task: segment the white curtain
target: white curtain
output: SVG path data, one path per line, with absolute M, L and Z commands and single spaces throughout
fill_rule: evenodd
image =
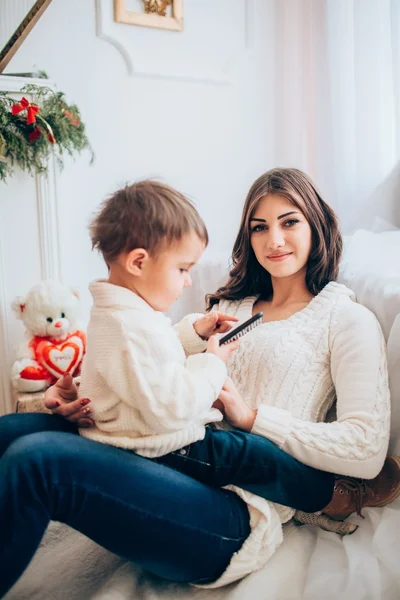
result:
M 275 161 L 277 165 L 299 167 L 311 175 L 328 201 L 338 212 L 345 234 L 362 227 L 372 228 L 376 215 L 400 227 L 400 0 L 274 0 L 275 41 Z M 352 517 L 361 526 L 355 535 L 341 540 L 319 531 L 312 547 L 306 547 L 305 538 L 301 537 L 302 548 L 299 554 L 307 570 L 303 589 L 299 596 L 305 600 L 352 598 L 356 600 L 396 600 L 400 598 L 399 542 L 400 522 L 400 497 L 396 502 L 382 509 L 366 510 L 366 520 Z M 392 336 L 389 357 L 393 363 L 396 356 L 397 338 Z M 394 406 L 392 421 L 398 425 L 400 409 Z M 392 446 L 397 441 L 396 452 L 400 451 L 399 441 L 392 438 Z M 293 591 L 296 584 L 287 577 Z M 280 553 L 289 551 L 290 542 Z
M 310 174 L 339 214 L 345 234 L 368 223 L 374 213 L 393 218 L 393 207 L 383 206 L 392 202 L 393 198 L 371 196 L 372 192 L 385 178 L 400 158 L 400 0 L 275 0 L 275 119 L 276 163 L 283 166 L 297 166 Z M 398 212 L 396 218 L 400 220 L 400 197 Z

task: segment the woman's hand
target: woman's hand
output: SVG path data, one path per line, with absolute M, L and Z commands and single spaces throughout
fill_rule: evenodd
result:
M 94 423 L 90 416 L 91 410 L 88 406 L 90 399 L 86 398 L 82 398 L 78 399 L 77 387 L 70 374 L 66 374 L 57 381 L 56 384 L 48 388 L 45 393 L 44 403 L 47 409 L 51 410 L 52 413 L 64 417 L 70 422 L 74 422 L 80 427 L 85 428 L 92 427 Z
M 215 400 L 213 406 L 221 411 L 228 422 L 234 427 L 250 432 L 253 426 L 256 417 L 257 411 L 247 406 L 232 380 L 228 376 L 216 402 Z
M 208 341 L 206 353 L 211 353 L 217 356 L 225 363 L 226 363 L 233 352 L 239 348 L 240 340 L 236 340 L 234 341 L 220 346 L 219 341 L 215 336 L 211 336 Z
M 209 313 L 194 323 L 193 325 L 196 332 L 200 337 L 207 340 L 211 335 L 218 333 L 224 333 L 230 330 L 232 326 L 229 321 L 237 322 L 239 318 L 215 311 Z

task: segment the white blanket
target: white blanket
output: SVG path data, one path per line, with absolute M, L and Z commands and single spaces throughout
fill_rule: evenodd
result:
M 338 535 L 306 526 L 298 527 L 289 524 L 283 545 L 262 570 L 247 577 L 240 582 L 221 589 L 203 590 L 165 582 L 104 550 L 83 536 L 63 525 L 56 523 L 51 523 L 41 546 L 27 571 L 6 597 L 6 600 L 131 600 L 135 599 L 152 600 L 169 599 L 192 600 L 196 599 L 213 600 L 337 600 L 341 598 L 355 600 L 400 600 L 400 497 L 395 503 L 383 509 L 364 509 L 365 519 L 351 517 L 361 526 L 353 535 L 341 539 Z

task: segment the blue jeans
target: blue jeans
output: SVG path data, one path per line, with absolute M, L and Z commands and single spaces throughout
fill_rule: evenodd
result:
M 202 582 L 216 579 L 223 573 L 233 554 L 239 550 L 250 532 L 249 516 L 246 504 L 233 492 L 209 487 L 179 472 L 130 452 L 80 437 L 74 426 L 62 419 L 48 414 L 15 414 L 0 417 L 0 598 L 8 591 L 24 571 L 37 549 L 50 520 L 63 522 L 84 534 L 105 548 L 165 579 L 180 582 Z
M 169 466 L 206 484 L 218 487 L 230 484 L 235 484 L 268 500 L 308 512 L 321 511 L 329 502 L 333 496 L 335 478 L 333 474 L 318 470 L 303 464 L 282 450 L 271 441 L 260 436 L 239 430 L 227 431 L 207 427 L 205 438 L 167 455 L 156 459 L 159 463 Z

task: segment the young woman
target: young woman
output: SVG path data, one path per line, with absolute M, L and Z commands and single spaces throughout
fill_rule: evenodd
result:
M 399 460 L 385 459 L 388 445 L 390 412 L 385 346 L 380 327 L 374 315 L 354 301 L 352 292 L 336 282 L 342 243 L 335 216 L 306 175 L 294 169 L 281 169 L 262 174 L 249 191 L 233 253 L 233 269 L 226 285 L 208 298 L 210 306 L 237 316 L 241 322 L 262 309 L 265 322 L 242 339 L 240 348 L 227 364 L 231 377 L 218 399 L 228 425 L 266 437 L 302 463 L 345 476 L 337 484 L 337 491 L 324 513 L 345 516 L 363 505 L 384 505 L 399 494 Z M 46 393 L 46 405 L 72 422 L 49 415 L 11 415 L 0 420 L 0 465 L 2 488 L 0 499 L 1 562 L 4 573 L 0 585 L 2 595 L 13 584 L 30 561 L 51 518 L 67 523 L 106 548 L 169 580 L 222 586 L 262 567 L 282 542 L 282 523 L 292 518 L 293 511 L 237 488 L 225 489 L 210 488 L 181 473 L 126 451 L 76 436 L 75 420 L 90 426 L 90 405 L 83 406 L 68 378 Z M 326 424 L 323 418 L 336 399 L 337 420 Z

